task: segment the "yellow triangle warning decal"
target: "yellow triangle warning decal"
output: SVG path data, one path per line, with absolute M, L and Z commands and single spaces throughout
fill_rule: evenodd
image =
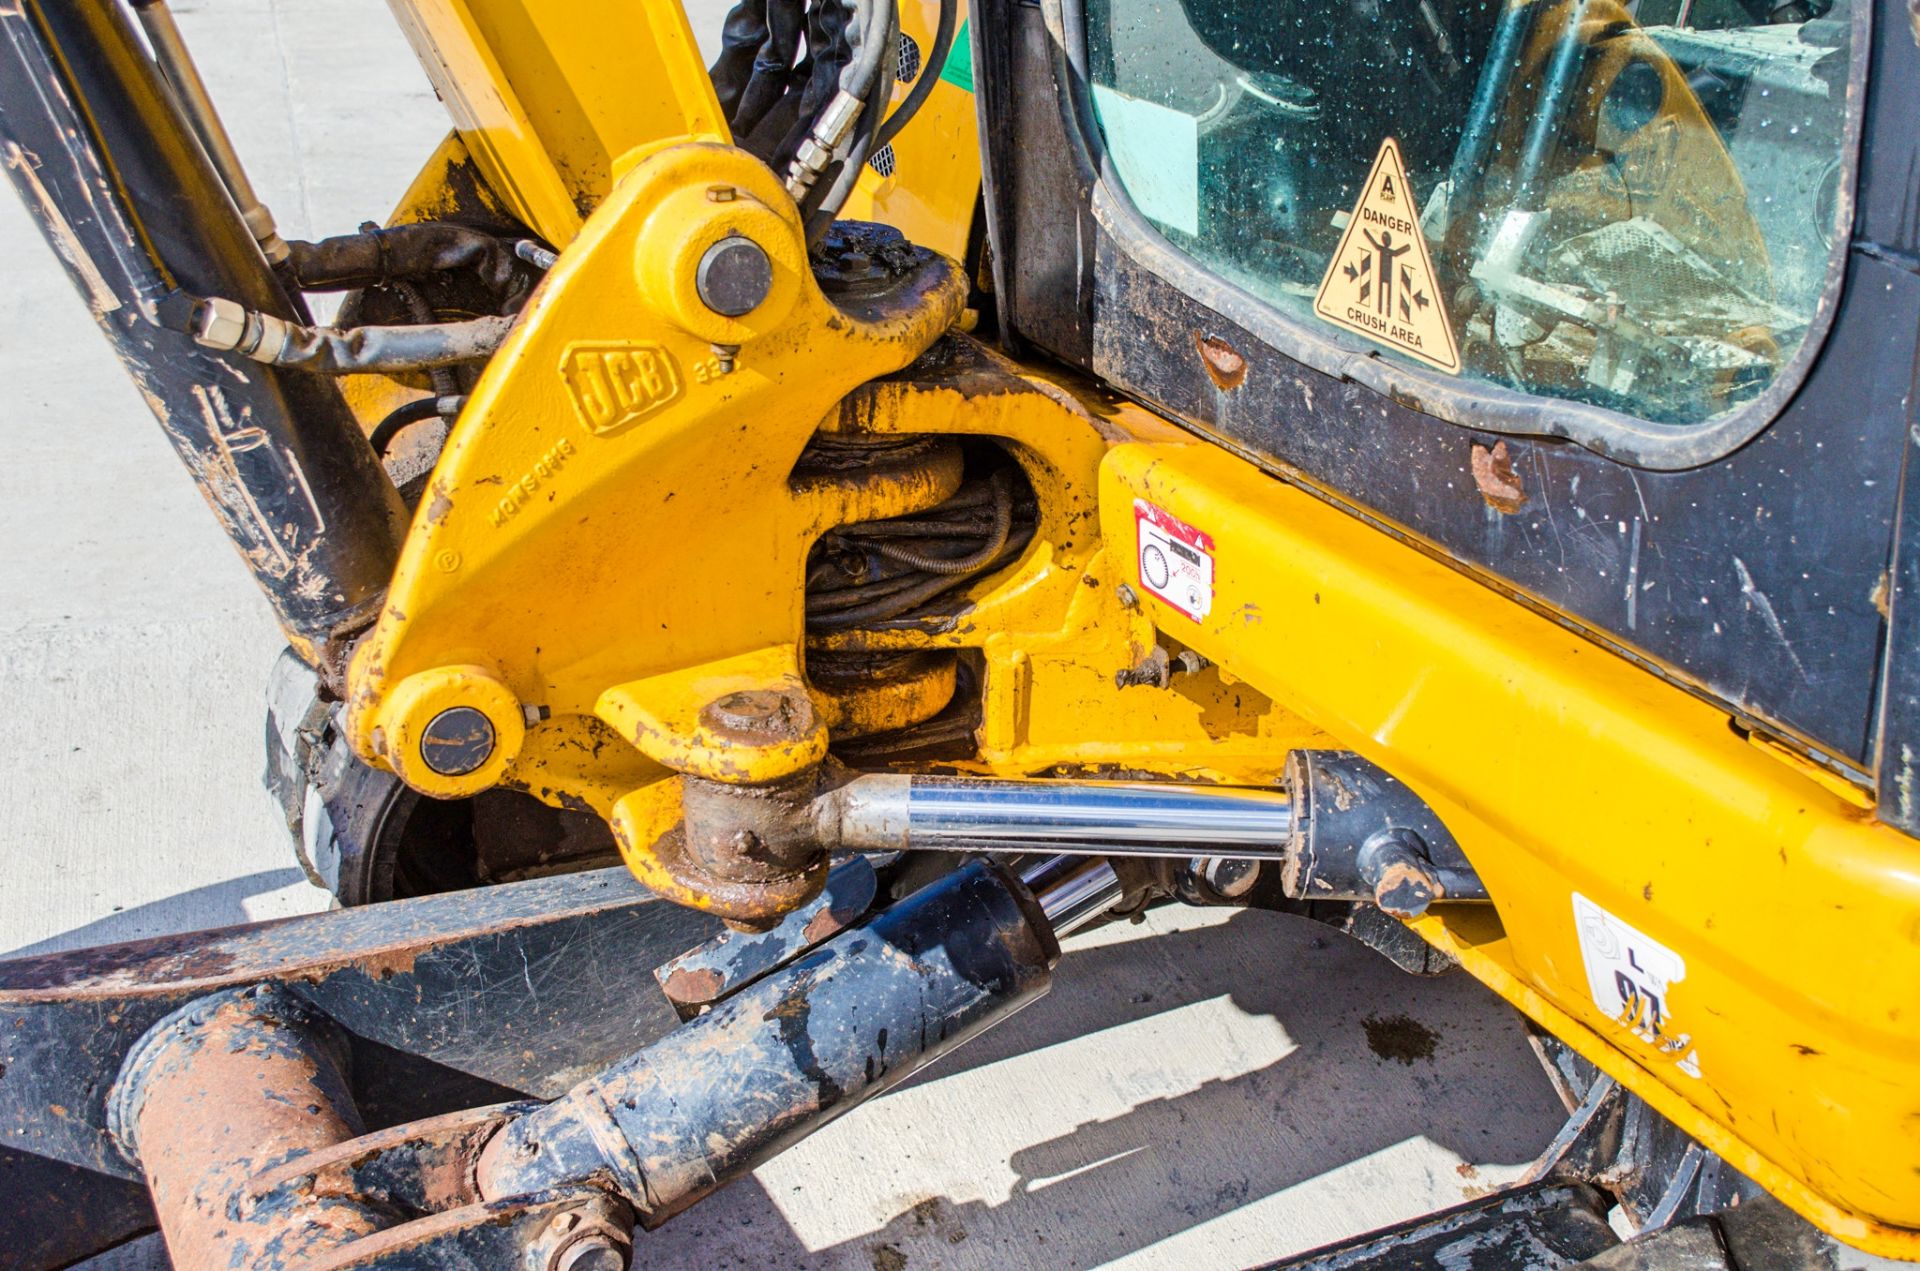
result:
M 1460 360 L 1453 328 L 1420 225 L 1420 216 L 1396 140 L 1385 138 L 1317 294 L 1313 308 L 1318 316 L 1447 372 L 1459 373 Z

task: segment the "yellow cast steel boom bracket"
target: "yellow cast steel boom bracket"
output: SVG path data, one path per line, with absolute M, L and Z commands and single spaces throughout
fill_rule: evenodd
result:
M 922 252 L 903 276 L 840 309 L 813 280 L 797 210 L 771 173 L 752 156 L 715 142 L 688 142 L 644 151 L 543 283 L 514 336 L 490 364 L 448 442 L 403 553 L 384 613 L 352 665 L 349 729 L 355 749 L 433 797 L 464 797 L 508 779 L 558 803 L 580 800 L 607 817 L 627 791 L 603 775 L 612 769 L 637 786 L 679 771 L 735 784 L 774 780 L 817 758 L 824 735 L 713 748 L 688 723 L 715 698 L 751 691 L 790 696 L 798 681 L 802 563 L 819 531 L 853 517 L 913 512 L 945 498 L 957 473 L 795 496 L 786 477 L 818 423 L 855 384 L 906 365 L 954 321 L 965 289 L 950 263 Z M 771 267 L 764 300 L 735 318 L 710 310 L 698 289 L 702 260 L 737 237 L 758 245 Z
M 1188 435 L 1132 404 L 1075 393 L 1086 386 L 1055 383 L 956 336 L 912 372 L 865 386 L 850 396 L 825 430 L 840 433 L 930 432 L 995 439 L 1020 463 L 1038 502 L 1039 528 L 1029 549 L 1018 561 L 965 591 L 952 617 L 813 637 L 809 648 L 835 653 L 974 649 L 982 658 L 982 716 L 977 734 L 979 770 L 997 775 L 1146 772 L 1197 780 L 1260 785 L 1277 779 L 1289 748 L 1329 745 L 1328 736 L 1226 669 L 1212 666 L 1166 690 L 1121 688 L 1115 678 L 1147 657 L 1160 641 L 1153 624 L 1122 588 L 1131 568 L 1129 541 L 1116 550 L 1099 532 L 1097 468 L 1111 447 L 1132 441 L 1184 439 Z

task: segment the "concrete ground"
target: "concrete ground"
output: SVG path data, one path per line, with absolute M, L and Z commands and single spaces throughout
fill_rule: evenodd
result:
M 1271 1258 L 1469 1197 L 1510 1178 L 1549 1138 L 1561 1115 L 1510 1011 L 1465 976 L 1418 982 L 1324 928 L 1267 914 L 1173 911 L 1073 940 L 1051 997 L 886 1099 L 852 1114 L 641 1243 L 650 1266 L 827 1268 L 1235 1267 Z M 0 516 L 0 789 L 7 868 L 0 889 L 0 957 L 317 910 L 326 899 L 302 880 L 260 785 L 263 681 L 279 643 L 267 610 L 21 208 L 0 196 L 0 408 L 15 461 Z M 256 181 L 290 235 L 319 236 L 383 215 L 446 125 L 434 96 L 379 0 L 180 0 L 175 9 Z M 723 8 L 700 0 L 695 23 L 710 49 Z

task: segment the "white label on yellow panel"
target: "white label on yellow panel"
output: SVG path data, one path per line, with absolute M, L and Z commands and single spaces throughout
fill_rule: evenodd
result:
M 1686 978 L 1686 965 L 1681 955 L 1578 893 L 1571 895 L 1579 942 L 1592 997 L 1599 1009 L 1644 1042 L 1676 1061 L 1678 1069 L 1696 1078 L 1700 1076 L 1698 1056 L 1687 1033 L 1678 1030 L 1673 1023 L 1672 988 Z
M 1451 374 L 1460 371 L 1460 359 L 1453 329 L 1420 225 L 1420 215 L 1395 139 L 1385 139 L 1315 299 L 1315 313 L 1338 326 L 1367 337 Z
M 1214 600 L 1214 542 L 1209 535 L 1151 503 L 1135 499 L 1138 574 L 1143 587 L 1196 623 L 1206 620 Z

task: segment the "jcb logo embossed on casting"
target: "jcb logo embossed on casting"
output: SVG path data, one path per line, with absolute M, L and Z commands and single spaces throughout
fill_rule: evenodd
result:
M 659 346 L 646 343 L 578 343 L 569 347 L 562 361 L 562 373 L 575 409 L 583 425 L 597 435 L 608 435 L 624 430 L 670 403 L 681 391 L 680 377 L 671 356 Z

